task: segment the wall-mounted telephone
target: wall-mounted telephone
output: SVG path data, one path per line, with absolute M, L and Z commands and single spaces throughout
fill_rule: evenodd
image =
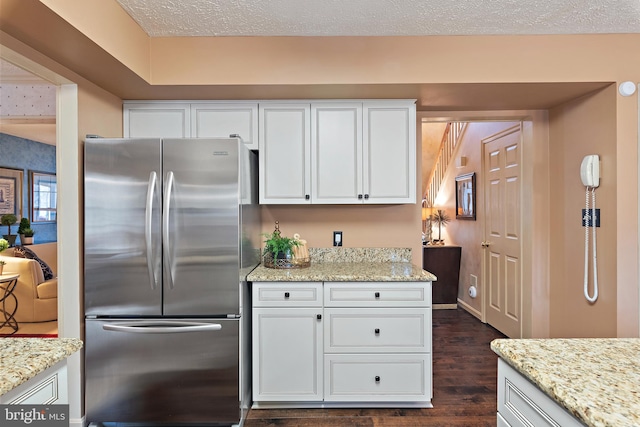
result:
M 580 170 L 581 176 L 582 181 L 584 186 L 589 187 L 598 187 L 600 178 L 599 155 L 589 155 L 583 158 Z
M 595 190 L 599 185 L 600 178 L 599 155 L 589 155 L 583 158 L 580 170 L 581 179 L 583 184 L 586 188 L 585 219 L 585 256 L 584 279 L 584 293 L 585 297 L 589 302 L 593 303 L 597 300 L 598 296 L 597 260 L 596 245 L 596 205 Z M 589 295 L 588 284 L 588 273 L 589 229 L 591 226 L 593 229 L 593 277 L 594 281 L 593 290 L 593 296 Z M 591 207 L 589 202 L 591 196 Z

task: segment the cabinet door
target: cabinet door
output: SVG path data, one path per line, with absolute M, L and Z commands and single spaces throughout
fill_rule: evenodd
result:
M 203 103 L 203 104 L 191 104 L 191 133 L 193 137 L 228 137 L 232 134 L 238 134 L 249 149 L 258 150 L 258 144 L 257 132 L 258 124 L 258 103 Z
M 363 102 L 363 154 L 364 158 L 363 165 L 364 195 L 365 203 L 416 203 L 416 122 L 415 103 L 404 101 Z
M 190 104 L 186 103 L 170 103 L 166 102 L 150 103 L 128 103 L 124 102 L 123 111 L 124 137 L 139 138 L 177 138 L 190 137 Z
M 323 371 L 322 308 L 253 308 L 253 362 L 253 400 L 257 402 L 280 401 L 321 401 L 323 397 Z
M 310 172 L 310 104 L 290 103 L 267 103 L 259 105 L 259 148 L 260 152 L 259 161 L 259 198 L 261 204 L 309 204 L 311 195 Z
M 67 369 L 66 358 L 36 376 L 0 397 L 0 403 L 5 404 L 18 405 L 22 404 L 37 405 L 60 404 L 68 404 Z
M 362 103 L 319 103 L 311 105 L 311 167 L 312 187 L 311 198 L 313 203 L 336 204 L 345 204 L 362 203 L 363 194 L 362 185 Z

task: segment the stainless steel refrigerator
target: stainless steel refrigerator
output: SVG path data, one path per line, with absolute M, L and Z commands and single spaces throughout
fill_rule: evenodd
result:
M 85 406 L 87 423 L 128 423 L 162 425 L 228 425 L 240 423 L 250 404 L 250 305 L 246 275 L 258 264 L 260 216 L 257 204 L 257 163 L 255 153 L 250 152 L 239 139 L 124 139 L 86 138 L 84 157 L 84 276 L 85 338 Z

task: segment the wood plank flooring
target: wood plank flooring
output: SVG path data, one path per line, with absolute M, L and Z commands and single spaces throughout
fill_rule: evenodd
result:
M 506 338 L 502 334 L 490 326 L 482 323 L 464 310 L 459 308 L 452 310 L 433 310 L 433 409 L 305 409 L 251 410 L 245 423 L 245 427 L 322 427 L 326 426 L 345 427 L 417 427 L 421 426 L 466 427 L 475 427 L 496 426 L 497 398 L 497 356 L 491 350 L 489 344 L 494 338 Z

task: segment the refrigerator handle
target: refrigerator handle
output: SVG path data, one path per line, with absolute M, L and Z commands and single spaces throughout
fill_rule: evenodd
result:
M 169 230 L 170 228 L 170 207 L 171 195 L 174 179 L 174 173 L 170 170 L 167 174 L 166 180 L 165 193 L 163 199 L 163 243 L 164 263 L 168 270 L 168 284 L 170 289 L 174 288 L 173 273 L 174 274 L 171 255 L 170 234 Z
M 222 325 L 213 323 L 192 322 L 180 321 L 134 321 L 130 322 L 122 322 L 107 324 L 103 324 L 103 329 L 107 331 L 149 334 L 157 334 L 180 333 L 195 332 L 218 331 L 222 329 Z
M 152 235 L 153 202 L 154 198 L 157 175 L 154 170 L 150 174 L 148 183 L 145 213 L 145 239 L 146 249 L 147 265 L 150 279 L 151 289 L 156 289 L 157 285 L 157 281 L 156 272 L 154 266 L 154 259 Z

